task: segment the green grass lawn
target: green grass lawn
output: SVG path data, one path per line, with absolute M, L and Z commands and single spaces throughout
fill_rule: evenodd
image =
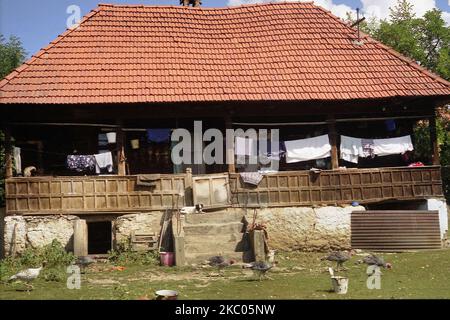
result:
M 179 299 L 355 299 L 393 299 L 416 298 L 450 298 L 450 250 L 393 254 L 383 254 L 386 261 L 393 263 L 393 270 L 383 270 L 380 290 L 369 290 L 366 286 L 366 265 L 354 263 L 362 256 L 355 256 L 346 264 L 348 270 L 339 274 L 349 276 L 349 290 L 347 295 L 338 295 L 330 291 L 331 283 L 327 268 L 331 263 L 319 260 L 325 254 L 315 253 L 291 253 L 279 254 L 276 258 L 280 264 L 269 273 L 272 280 L 257 281 L 251 271 L 233 267 L 226 270 L 224 276 L 209 276 L 216 271 L 210 268 L 194 267 L 173 268 L 132 265 L 127 266 L 123 271 L 112 270 L 113 266 L 106 263 L 98 263 L 90 268 L 87 273 L 82 275 L 81 290 L 67 290 L 65 280 L 60 282 L 46 281 L 42 276 L 34 282 L 34 290 L 29 293 L 21 291 L 24 287 L 21 283 L 0 283 L 0 299 L 153 299 L 155 291 L 161 289 L 177 290 L 180 294 Z

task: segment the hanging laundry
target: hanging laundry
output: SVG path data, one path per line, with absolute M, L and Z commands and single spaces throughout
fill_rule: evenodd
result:
M 14 147 L 13 152 L 14 163 L 16 172 L 18 175 L 22 174 L 21 154 L 21 149 L 17 147 Z
M 284 142 L 286 149 L 286 163 L 293 163 L 303 161 L 319 159 L 329 157 L 331 156 L 331 147 L 328 134 L 312 138 L 296 140 L 286 141 Z
M 147 129 L 147 138 L 149 142 L 154 142 L 158 143 L 170 141 L 171 129 L 164 128 L 166 129 L 164 129 Z
M 363 153 L 362 140 L 361 138 L 357 138 L 346 136 L 341 135 L 340 152 L 340 158 L 346 161 L 351 162 L 357 164 L 359 159 L 359 157 L 364 157 Z
M 395 154 L 402 154 L 408 151 L 414 150 L 410 135 L 402 136 L 402 137 L 382 139 L 374 139 L 374 153 L 379 156 L 383 156 Z
M 373 158 L 375 157 L 374 146 L 374 139 L 362 139 L 362 143 L 363 157 L 367 158 L 368 157 Z
M 235 139 L 235 155 L 240 156 L 251 156 L 256 157 L 257 145 L 257 140 L 249 138 L 237 137 Z
M 261 166 L 258 172 L 262 174 L 275 173 L 279 172 L 279 166 L 280 168 L 279 161 L 280 160 L 271 160 L 270 165 L 268 166 Z
M 157 181 L 162 178 L 160 174 L 140 174 L 142 175 L 137 175 L 136 185 L 141 186 L 156 187 L 157 185 Z
M 111 152 L 106 152 L 94 155 L 96 163 L 95 169 L 97 174 L 101 173 L 101 169 L 106 169 L 110 174 L 113 170 L 113 161 Z
M 96 165 L 96 161 L 94 156 L 92 155 L 68 155 L 66 164 L 68 169 L 77 171 L 78 172 L 92 171 L 95 169 Z
M 241 172 L 240 175 L 241 178 L 244 183 L 247 183 L 256 186 L 260 183 L 263 178 L 263 175 L 258 172 Z
M 265 147 L 262 146 L 261 139 L 259 142 L 259 155 L 267 158 L 273 160 L 279 160 L 285 152 L 284 144 L 282 142 L 274 143 L 273 144 L 271 140 L 267 140 Z

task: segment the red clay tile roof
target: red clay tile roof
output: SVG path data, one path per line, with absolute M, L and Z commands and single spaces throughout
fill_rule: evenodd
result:
M 190 7 L 100 5 L 83 19 L 79 27 L 67 31 L 0 82 L 0 103 L 123 103 L 205 101 L 322 100 L 373 98 L 385 98 L 399 96 L 450 96 L 450 84 L 374 40 L 366 38 L 362 46 L 355 45 L 356 32 L 326 10 L 309 3 L 278 3 L 225 8 L 194 8 Z

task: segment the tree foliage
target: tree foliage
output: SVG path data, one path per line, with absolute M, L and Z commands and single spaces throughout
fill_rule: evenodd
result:
M 25 61 L 26 53 L 19 38 L 12 35 L 7 41 L 4 36 L 0 34 L 0 79 L 2 79 L 19 66 Z M 4 135 L 0 130 L 0 207 L 4 205 L 4 176 L 5 170 Z
M 0 79 L 1 79 L 8 75 L 12 71 L 23 63 L 26 56 L 26 53 L 19 38 L 15 36 L 11 36 L 7 41 L 4 36 L 0 34 Z

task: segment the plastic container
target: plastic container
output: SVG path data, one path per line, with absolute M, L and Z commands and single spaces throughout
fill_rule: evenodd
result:
M 166 266 L 173 266 L 174 264 L 174 253 L 172 252 L 160 252 L 160 261 L 161 265 Z
M 338 294 L 346 294 L 348 290 L 349 279 L 346 277 L 336 276 L 332 276 L 331 279 L 333 287 L 334 292 Z
M 338 294 L 346 294 L 348 290 L 349 279 L 347 277 L 337 276 L 334 275 L 334 271 L 332 268 L 328 268 L 331 278 L 332 283 L 333 291 Z
M 116 143 L 116 132 L 110 132 L 106 133 L 106 135 L 108 142 L 109 143 L 111 144 Z

